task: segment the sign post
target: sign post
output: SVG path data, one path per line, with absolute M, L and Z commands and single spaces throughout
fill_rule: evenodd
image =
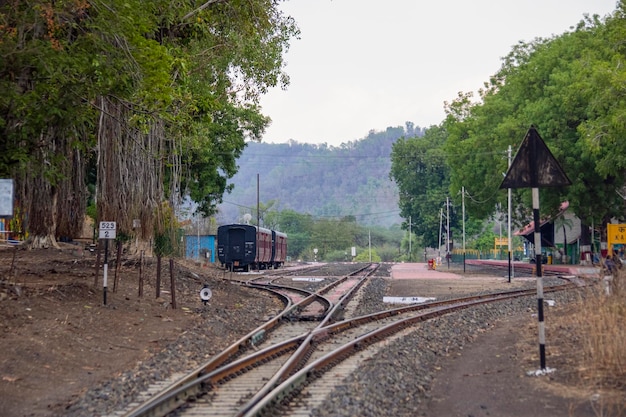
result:
M 494 238 L 494 249 L 497 249 L 498 247 L 507 246 L 508 244 L 508 238 Z
M 116 238 L 116 222 L 106 221 L 102 221 L 99 225 L 99 239 L 103 239 L 105 244 L 105 250 L 103 268 L 103 302 L 105 306 L 107 303 L 107 288 L 108 266 L 108 244 L 109 240 Z
M 531 126 L 524 139 L 500 186 L 500 189 L 527 188 L 532 188 L 532 199 L 534 230 L 534 240 L 536 264 L 539 335 L 540 366 L 542 370 L 546 370 L 545 347 L 545 335 L 542 269 L 542 257 L 540 227 L 539 188 L 571 185 L 571 182 L 542 139 L 534 126 Z

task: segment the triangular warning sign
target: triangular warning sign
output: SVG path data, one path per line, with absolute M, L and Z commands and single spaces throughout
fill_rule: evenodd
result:
M 517 188 L 539 188 L 571 185 L 571 182 L 540 136 L 535 127 L 531 126 L 526 135 L 503 181 L 500 186 L 500 189 Z

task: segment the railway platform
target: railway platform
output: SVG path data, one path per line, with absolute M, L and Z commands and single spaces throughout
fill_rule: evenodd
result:
M 546 274 L 550 273 L 552 275 L 570 275 L 582 277 L 587 276 L 599 276 L 601 270 L 599 267 L 579 265 L 572 265 L 562 264 L 558 265 L 554 264 L 542 264 L 542 271 Z M 469 259 L 465 261 L 467 265 L 478 265 L 498 267 L 503 269 L 508 268 L 508 260 Z M 512 262 L 514 270 L 534 271 L 536 266 L 534 263 L 516 261 Z
M 427 263 L 404 263 L 392 265 L 391 273 L 391 279 L 456 279 L 463 278 L 463 274 L 448 270 L 446 263 L 438 266 L 434 269 L 430 269 Z M 599 267 L 578 265 L 558 265 L 542 264 L 543 275 L 556 275 L 586 277 L 598 277 L 602 271 Z M 500 270 L 505 272 L 508 268 L 508 261 L 504 260 L 487 260 L 471 259 L 466 261 L 466 265 L 494 267 L 494 276 L 502 276 L 495 271 Z M 523 271 L 534 275 L 535 265 L 527 262 L 521 262 L 517 261 L 512 263 L 514 271 Z M 459 264 L 454 264 L 454 271 L 458 271 Z

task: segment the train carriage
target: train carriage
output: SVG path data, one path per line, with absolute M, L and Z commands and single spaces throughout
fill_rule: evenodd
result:
M 265 269 L 283 264 L 286 253 L 286 235 L 282 233 L 251 225 L 241 224 L 232 224 L 218 227 L 217 242 L 217 246 L 218 258 L 221 264 L 228 269 L 248 271 L 252 269 Z M 276 238 L 279 242 L 279 247 L 277 251 L 274 246 Z
M 278 268 L 283 265 L 286 260 L 287 246 L 287 234 L 283 233 L 272 230 L 272 252 L 271 263 L 273 268 Z

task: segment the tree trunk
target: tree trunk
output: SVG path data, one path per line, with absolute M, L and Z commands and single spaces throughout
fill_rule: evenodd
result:
M 28 187 L 27 204 L 26 210 L 27 216 L 27 224 L 26 228 L 30 233 L 27 243 L 30 248 L 60 248 L 57 243 L 55 235 L 56 231 L 56 218 L 55 218 L 57 199 L 57 188 L 51 185 L 49 181 L 42 175 L 38 175 L 36 170 L 33 175 L 27 178 Z
M 69 240 L 78 236 L 82 228 L 86 203 L 86 189 L 85 178 L 86 162 L 79 150 L 72 150 L 71 141 L 60 132 L 51 129 L 40 135 L 38 149 L 33 158 L 18 175 L 18 199 L 25 214 L 26 223 L 24 229 L 30 234 L 27 241 L 30 248 L 60 248 L 56 239 Z
M 100 101 L 101 112 L 98 129 L 98 156 L 97 191 L 98 213 L 100 220 L 113 221 L 117 222 L 117 233 L 136 237 L 130 242 L 129 255 L 138 254 L 152 238 L 156 216 L 164 197 L 163 188 L 163 155 L 167 155 L 165 148 L 163 123 L 157 120 L 149 120 L 147 133 L 129 125 L 130 118 L 134 115 L 131 106 L 118 100 L 102 97 Z M 134 227 L 133 220 L 138 220 L 139 227 Z
M 83 232 L 85 213 L 88 197 L 88 190 L 86 184 L 86 178 L 87 162 L 81 150 L 68 150 L 68 159 L 71 164 L 67 164 L 66 169 L 67 171 L 63 178 L 60 182 L 58 188 L 58 203 L 56 212 L 57 224 L 56 236 L 60 238 L 61 241 L 84 237 Z

